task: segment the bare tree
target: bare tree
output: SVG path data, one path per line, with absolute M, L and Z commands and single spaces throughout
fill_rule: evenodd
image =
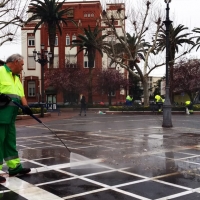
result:
M 132 28 L 134 32 L 133 36 L 126 33 L 125 28 L 125 21 L 127 17 L 123 8 L 117 8 L 115 14 L 112 10 L 112 13 L 108 12 L 104 10 L 102 14 L 104 22 L 109 29 L 113 31 L 109 33 L 114 35 L 116 39 L 115 43 L 111 44 L 109 48 L 104 49 L 107 55 L 112 61 L 128 71 L 130 75 L 138 79 L 142 82 L 144 97 L 144 104 L 145 106 L 149 104 L 148 85 L 148 77 L 151 71 L 161 66 L 165 63 L 153 64 L 149 61 L 152 54 L 156 53 L 157 44 L 156 43 L 158 36 L 158 34 L 163 24 L 159 13 L 156 15 L 152 15 L 153 6 L 149 0 L 143 0 L 145 7 L 137 12 L 132 12 L 132 15 L 128 16 L 132 24 Z M 116 20 L 119 28 L 120 25 L 121 30 L 117 30 L 116 25 Z M 139 64 L 138 63 L 141 58 L 144 61 Z M 147 42 L 146 38 L 152 38 Z
M 160 31 L 163 29 L 163 22 L 165 18 L 161 13 L 162 13 L 159 8 L 160 5 L 158 0 L 142 0 L 138 1 L 138 8 L 136 1 L 134 4 L 134 8 L 132 8 L 132 1 L 126 0 L 110 0 L 115 6 L 115 12 L 113 8 L 110 10 L 103 10 L 102 14 L 103 20 L 105 24 L 105 30 L 108 30 L 109 34 L 116 38 L 115 40 L 109 41 L 111 43 L 109 48 L 104 48 L 104 51 L 111 60 L 111 64 L 114 63 L 127 70 L 130 75 L 142 82 L 144 99 L 144 104 L 146 107 L 149 103 L 148 82 L 148 77 L 150 73 L 160 67 L 165 65 L 165 60 L 163 54 L 161 54 L 158 47 L 159 41 L 158 39 Z M 174 58 L 173 62 L 179 58 L 187 53 L 186 51 L 180 55 L 175 57 Z M 125 7 L 131 8 L 129 12 L 125 11 Z M 128 29 L 127 29 L 129 33 L 126 32 L 125 27 L 127 28 L 127 24 L 129 25 Z M 121 7 L 119 7 L 120 3 L 121 1 Z M 134 34 L 129 34 L 132 32 Z
M 17 32 L 18 28 L 23 26 L 24 22 L 26 8 L 27 8 L 29 1 L 30 0 L 0 0 L 0 46 L 2 46 L 5 42 L 12 41 L 16 39 L 17 39 Z

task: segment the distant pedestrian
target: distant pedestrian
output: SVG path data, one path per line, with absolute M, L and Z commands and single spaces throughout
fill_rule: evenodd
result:
M 164 101 L 160 95 L 156 95 L 155 98 L 156 103 L 158 107 L 158 112 L 161 112 L 162 110 L 163 103 Z
M 126 100 L 126 105 L 128 106 L 132 106 L 132 103 L 133 99 L 132 95 L 127 95 Z
M 79 114 L 81 117 L 82 110 L 84 112 L 84 116 L 86 116 L 86 100 L 85 96 L 82 96 L 82 97 L 80 101 L 81 105 L 80 114 Z
M 193 105 L 191 101 L 186 101 L 185 104 L 186 110 L 186 114 L 193 114 Z

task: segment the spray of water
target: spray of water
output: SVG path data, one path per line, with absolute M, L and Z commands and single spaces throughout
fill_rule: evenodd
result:
M 78 154 L 71 152 L 70 155 L 70 168 L 73 169 L 79 169 L 100 168 L 102 167 L 99 163 L 103 161 L 102 159 L 90 159 L 86 157 L 79 154 Z

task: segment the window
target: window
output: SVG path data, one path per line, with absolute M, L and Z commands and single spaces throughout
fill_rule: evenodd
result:
M 53 68 L 59 68 L 59 59 L 58 55 L 54 55 L 54 64 Z
M 68 34 L 66 37 L 66 45 L 70 45 L 70 38 Z
M 85 12 L 84 17 L 87 17 L 87 14 Z
M 75 40 L 76 40 L 76 36 L 75 33 L 72 37 L 72 41 Z M 72 43 L 73 45 L 73 42 Z
M 70 67 L 74 68 L 77 67 L 77 56 L 75 55 L 68 54 L 67 56 L 66 54 L 66 59 L 65 64 L 66 62 L 66 67 Z
M 58 36 L 56 36 L 55 40 L 55 44 L 53 45 L 58 46 Z M 48 46 L 49 44 L 49 38 L 48 40 Z
M 28 46 L 35 46 L 35 37 L 33 36 L 28 36 Z
M 33 56 L 28 56 L 27 61 L 27 65 L 28 69 L 36 69 L 36 61 L 35 61 Z
M 92 12 L 91 17 L 94 17 L 94 14 Z
M 111 44 L 115 44 L 116 42 L 115 36 L 113 35 L 109 35 L 107 38 L 108 43 Z
M 86 56 L 84 56 L 84 68 L 88 68 L 89 67 L 88 64 L 88 57 Z
M 55 46 L 58 46 L 58 36 L 56 36 L 55 41 Z
M 115 96 L 115 91 L 113 91 L 115 90 L 111 91 L 111 96 Z M 108 95 L 109 97 L 109 94 Z
M 29 81 L 28 84 L 28 96 L 31 97 L 35 96 L 35 88 L 36 86 L 35 81 Z
M 111 59 L 108 57 L 108 67 L 111 68 L 116 68 L 116 63 L 112 63 Z

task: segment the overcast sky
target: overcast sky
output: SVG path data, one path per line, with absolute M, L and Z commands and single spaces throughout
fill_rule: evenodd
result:
M 200 0 L 171 0 L 170 7 L 170 19 L 174 21 L 175 25 L 179 24 L 183 24 L 188 27 L 189 27 L 191 31 L 194 27 L 200 27 Z M 20 40 L 10 43 L 6 43 L 2 46 L 0 48 L 0 59 L 4 60 L 10 55 L 14 53 L 21 53 L 21 47 Z M 165 9 L 166 5 L 163 0 L 158 0 L 163 7 L 163 11 L 165 14 Z M 193 52 L 192 55 L 198 56 L 200 59 L 200 51 L 199 49 L 199 53 Z M 133 2 L 133 4 L 138 1 L 140 2 L 142 0 L 129 0 L 129 2 Z M 76 1 L 78 0 L 73 0 Z M 100 0 L 103 1 L 105 0 Z M 70 1 L 65 1 L 68 2 Z

